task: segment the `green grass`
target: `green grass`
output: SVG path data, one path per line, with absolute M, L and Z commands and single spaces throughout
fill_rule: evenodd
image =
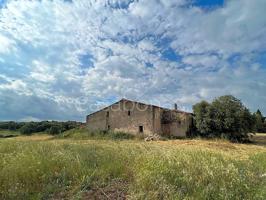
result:
M 0 138 L 3 137 L 11 137 L 14 136 L 12 137 L 20 135 L 20 132 L 18 131 L 2 130 L 0 130 Z
M 118 197 L 113 195 L 122 193 L 129 199 L 266 199 L 266 147 L 251 145 L 233 144 L 223 141 L 185 140 L 150 142 L 146 142 L 135 140 L 73 140 L 73 135 L 67 139 L 53 139 L 37 141 L 35 136 L 26 136 L 8 139 L 0 139 L 0 199 L 82 199 L 93 193 L 99 197 L 114 199 Z
M 99 140 L 100 139 L 104 139 L 119 140 L 132 139 L 136 138 L 134 135 L 122 132 L 104 131 L 89 131 L 88 129 L 84 128 L 76 128 L 78 129 L 73 129 L 62 133 L 62 134 L 57 135 L 56 138 L 66 139 L 95 139 Z

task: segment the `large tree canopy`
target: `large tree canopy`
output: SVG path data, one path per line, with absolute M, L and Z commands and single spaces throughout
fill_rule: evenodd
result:
M 234 140 L 241 140 L 247 138 L 247 134 L 253 130 L 254 124 L 254 118 L 248 109 L 244 106 L 240 100 L 230 95 L 226 95 L 215 99 L 212 103 L 210 103 L 203 101 L 194 105 L 193 109 L 195 117 L 196 127 L 199 133 L 204 136 L 220 136 L 218 137 L 224 136 Z

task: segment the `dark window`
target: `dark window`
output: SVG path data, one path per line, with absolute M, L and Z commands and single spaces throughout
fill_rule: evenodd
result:
M 139 132 L 142 133 L 143 133 L 143 126 L 139 126 Z
M 109 131 L 111 127 L 110 126 L 109 124 L 107 128 Z
M 106 116 L 107 117 L 109 117 L 109 111 L 107 111 Z
M 131 111 L 128 111 L 128 116 L 132 115 L 131 114 Z

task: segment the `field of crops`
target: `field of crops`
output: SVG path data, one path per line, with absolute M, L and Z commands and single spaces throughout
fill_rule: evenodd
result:
M 141 140 L 108 140 L 100 139 L 81 140 L 76 138 L 60 139 L 47 135 L 34 135 L 32 136 L 22 136 L 0 139 L 0 199 L 266 199 L 266 147 L 262 145 L 248 144 L 235 144 L 222 140 L 176 140 L 145 142 Z M 260 141 L 265 137 L 262 135 Z

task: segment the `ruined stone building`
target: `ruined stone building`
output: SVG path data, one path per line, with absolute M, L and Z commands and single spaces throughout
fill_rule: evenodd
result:
M 153 105 L 150 105 L 138 102 L 125 99 L 121 99 L 121 100 L 111 105 L 93 113 L 87 116 L 86 121 L 87 127 L 91 130 L 106 130 L 121 131 L 136 134 L 150 135 L 155 134 L 172 136 L 183 137 L 187 136 L 191 130 L 192 124 L 192 114 L 175 109 L 168 109 Z

